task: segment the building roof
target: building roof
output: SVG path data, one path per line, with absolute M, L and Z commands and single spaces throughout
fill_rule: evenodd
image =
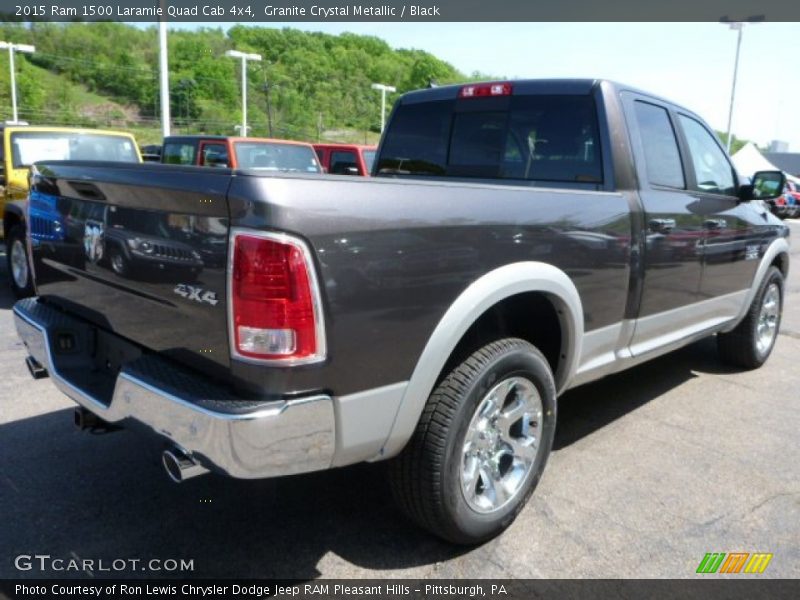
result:
M 800 153 L 778 152 L 767 152 L 763 154 L 765 158 L 782 170 L 796 177 L 800 177 Z

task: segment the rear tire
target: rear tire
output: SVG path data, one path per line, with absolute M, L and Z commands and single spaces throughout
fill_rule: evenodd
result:
M 507 338 L 485 345 L 453 369 L 431 394 L 412 438 L 399 456 L 390 463 L 390 483 L 396 503 L 417 524 L 448 541 L 460 544 L 476 544 L 496 536 L 512 523 L 539 482 L 552 446 L 556 419 L 556 389 L 550 366 L 541 352 L 523 339 Z
M 717 334 L 717 345 L 721 359 L 727 364 L 746 369 L 754 369 L 763 365 L 773 350 L 779 330 L 783 305 L 784 279 L 780 270 L 772 265 L 760 286 L 744 319 L 735 329 L 728 333 Z
M 17 298 L 25 298 L 34 294 L 27 244 L 25 227 L 20 223 L 11 228 L 6 241 L 6 251 L 8 272 L 10 287 Z

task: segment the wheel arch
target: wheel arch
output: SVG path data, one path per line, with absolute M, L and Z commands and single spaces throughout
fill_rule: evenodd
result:
M 775 266 L 780 270 L 784 277 L 788 276 L 789 266 L 789 258 L 790 248 L 787 239 L 782 237 L 773 240 L 764 252 L 743 304 L 737 317 L 722 330 L 723 334 L 729 332 L 736 328 L 741 321 L 745 318 L 758 290 L 770 267 Z
M 24 224 L 25 222 L 24 215 L 20 207 L 19 207 L 14 204 L 8 204 L 3 211 L 3 236 L 6 241 L 12 228 L 19 224 Z
M 388 458 L 400 452 L 412 435 L 428 398 L 455 352 L 472 327 L 499 305 L 522 296 L 546 300 L 557 317 L 561 340 L 556 356 L 548 356 L 551 366 L 556 361 L 554 375 L 558 392 L 565 389 L 576 370 L 580 355 L 584 326 L 582 303 L 577 289 L 566 273 L 554 266 L 539 262 L 520 262 L 501 267 L 486 274 L 474 282 L 454 301 L 436 326 L 418 360 L 399 405 L 391 430 L 378 458 Z

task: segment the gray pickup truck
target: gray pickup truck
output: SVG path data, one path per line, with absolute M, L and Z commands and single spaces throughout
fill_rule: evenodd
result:
M 743 186 L 714 134 L 696 114 L 663 99 L 605 80 L 508 81 L 437 88 L 407 93 L 396 103 L 369 179 L 148 164 L 43 162 L 32 168 L 32 193 L 55 200 L 63 233 L 57 240 L 29 240 L 37 295 L 14 305 L 15 321 L 33 376 L 47 376 L 78 405 L 75 422 L 82 428 L 107 429 L 139 423 L 165 439 L 164 467 L 176 482 L 210 471 L 238 478 L 267 478 L 386 459 L 397 504 L 417 523 L 453 543 L 478 543 L 503 531 L 521 509 L 542 475 L 554 439 L 558 394 L 714 334 L 723 360 L 744 368 L 759 367 L 771 353 L 779 328 L 789 256 L 788 230 L 761 201 L 782 193 L 783 174 L 763 171 Z M 123 239 L 132 268 L 114 269 L 112 248 Z

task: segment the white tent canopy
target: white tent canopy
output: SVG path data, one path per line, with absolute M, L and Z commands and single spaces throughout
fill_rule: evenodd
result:
M 758 171 L 780 171 L 781 169 L 776 166 L 763 156 L 756 146 L 750 141 L 731 157 L 738 174 L 742 177 L 751 178 L 754 173 Z M 787 179 L 797 182 L 800 182 L 797 178 L 785 173 Z

